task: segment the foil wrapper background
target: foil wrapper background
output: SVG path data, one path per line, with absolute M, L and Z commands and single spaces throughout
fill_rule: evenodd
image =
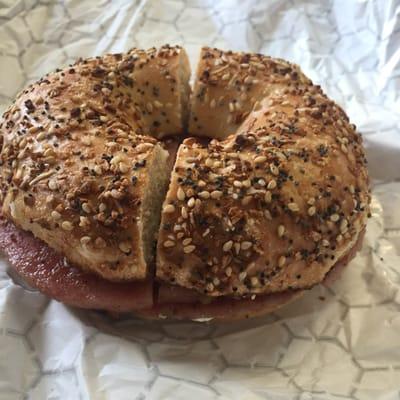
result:
M 343 107 L 364 136 L 373 188 L 372 214 L 362 250 L 332 287 L 316 287 L 295 303 L 263 318 L 229 324 L 158 321 L 148 322 L 134 319 L 112 320 L 100 313 L 74 310 L 47 299 L 35 291 L 25 290 L 7 274 L 7 262 L 0 258 L 0 400 L 29 399 L 220 399 L 377 399 L 394 400 L 400 397 L 400 79 L 400 1 L 283 1 L 279 0 L 211 1 L 192 0 L 92 1 L 7 0 L 0 3 L 0 112 L 4 111 L 20 89 L 44 74 L 77 58 L 124 51 L 132 47 L 144 48 L 168 43 L 185 45 L 194 68 L 202 45 L 263 53 L 287 59 L 300 65 L 306 74 Z

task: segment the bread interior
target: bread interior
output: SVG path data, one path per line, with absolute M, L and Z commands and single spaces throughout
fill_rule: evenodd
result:
M 180 60 L 178 76 L 179 76 L 179 84 L 178 84 L 180 96 L 180 102 L 182 122 L 183 132 L 180 132 L 181 135 L 186 133 L 188 125 L 190 110 L 190 103 L 191 87 L 189 82 L 191 74 L 190 65 L 186 52 L 182 50 Z
M 141 234 L 144 256 L 148 269 L 153 264 L 155 256 L 155 249 L 157 234 L 159 228 L 161 216 L 161 208 L 169 185 L 170 177 L 170 168 L 168 168 L 168 152 L 159 145 L 156 145 L 153 154 L 149 167 L 147 184 L 145 188 L 141 210 Z

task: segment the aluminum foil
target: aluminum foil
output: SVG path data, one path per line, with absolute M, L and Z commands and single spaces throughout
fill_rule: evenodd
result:
M 7 263 L 0 259 L 0 399 L 199 399 L 386 399 L 399 399 L 400 391 L 400 95 L 400 4 L 398 0 L 265 1 L 259 0 L 230 1 L 172 0 L 99 0 L 93 1 L 7 0 L 0 2 L 0 112 L 4 110 L 19 90 L 43 74 L 78 58 L 167 43 L 185 45 L 195 66 L 201 45 L 258 52 L 281 57 L 300 64 L 304 71 L 345 109 L 364 137 L 373 185 L 372 213 L 363 249 L 332 288 L 316 287 L 294 304 L 263 318 L 231 324 L 158 322 L 149 322 L 133 319 L 113 320 L 100 313 L 70 309 L 33 291 L 25 290 L 6 273 Z

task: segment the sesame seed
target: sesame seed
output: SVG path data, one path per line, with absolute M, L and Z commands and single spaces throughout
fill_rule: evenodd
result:
M 127 241 L 124 241 L 119 243 L 119 248 L 123 253 L 127 253 L 126 254 L 131 252 L 132 246 L 131 248 L 131 243 Z
M 223 247 L 223 251 L 226 252 L 230 251 L 233 245 L 233 241 L 231 240 L 227 241 L 226 243 L 224 243 Z
M 21 149 L 25 147 L 27 143 L 27 139 L 25 138 L 23 138 L 19 143 L 19 148 Z
M 330 242 L 326 239 L 323 239 L 322 241 L 322 245 L 325 247 L 329 247 L 330 246 Z
M 166 248 L 174 247 L 175 246 L 175 242 L 174 242 L 170 240 L 166 240 L 165 242 L 164 240 L 163 246 Z
M 39 129 L 40 128 L 36 126 L 32 126 L 32 127 L 28 129 L 28 133 L 32 134 L 36 133 Z
M 177 191 L 177 196 L 178 200 L 183 201 L 184 201 L 186 196 L 185 197 L 185 193 L 181 187 L 179 187 Z
M 234 112 L 235 111 L 235 107 L 234 103 L 230 102 L 229 105 L 229 110 L 230 112 Z
M 234 186 L 238 188 L 241 188 L 242 186 L 242 182 L 238 181 L 239 180 L 235 180 L 233 183 Z
M 93 169 L 97 176 L 98 175 L 102 175 L 103 172 L 101 166 L 99 165 L 95 165 Z
M 126 174 L 129 170 L 129 166 L 126 164 L 122 162 L 120 162 L 119 165 L 119 171 L 124 174 L 125 172 Z
M 275 180 L 273 179 L 270 181 L 269 182 L 267 186 L 268 189 L 272 190 L 276 188 L 277 184 Z
M 299 207 L 296 202 L 292 202 L 288 203 L 287 207 L 288 207 L 290 211 L 294 212 L 298 212 L 299 211 Z
M 227 267 L 225 270 L 225 272 L 226 276 L 230 277 L 232 273 L 232 269 L 231 267 Z
M 263 187 L 267 184 L 266 183 L 264 179 L 259 179 L 258 182 L 259 185 Z
M 199 193 L 198 196 L 203 199 L 208 199 L 210 197 L 210 193 L 207 191 L 203 191 Z
M 347 232 L 348 228 L 348 221 L 345 219 L 343 219 L 340 224 L 340 232 L 343 234 Z
M 255 287 L 253 286 L 258 286 L 259 284 L 259 280 L 256 276 L 252 276 L 250 281 L 252 286 Z
M 174 205 L 170 204 L 169 204 L 165 206 L 164 207 L 163 209 L 164 213 L 165 213 L 170 214 L 168 213 L 172 213 L 176 210 L 175 209 Z
M 91 213 L 92 210 L 91 209 L 90 205 L 87 203 L 83 203 L 82 206 L 82 210 L 86 213 Z
M 310 206 L 312 207 L 308 208 L 308 212 L 307 210 L 309 216 L 311 216 L 315 215 L 316 211 L 316 207 L 314 206 Z
M 226 74 L 222 75 L 222 80 L 229 80 L 230 76 L 230 74 L 228 73 L 224 73 Z
M 189 246 L 185 246 L 183 249 L 183 250 L 185 254 L 189 254 L 193 252 L 196 248 L 196 246 L 194 245 L 187 245 Z
M 207 228 L 202 235 L 202 237 L 206 237 L 210 232 L 210 230 L 211 229 Z
M 216 276 L 213 280 L 213 282 L 214 286 L 218 286 L 220 283 L 220 281 Z
M 210 197 L 213 199 L 219 199 L 221 198 L 223 194 L 222 191 L 215 190 L 210 193 Z
M 111 197 L 115 198 L 116 199 L 121 199 L 123 197 L 123 193 L 122 193 L 115 189 L 112 189 L 111 192 Z
M 332 214 L 330 217 L 330 219 L 332 222 L 336 222 L 338 221 L 340 217 L 339 215 L 335 213 L 336 214 Z
M 274 164 L 270 164 L 270 170 L 273 175 L 278 176 L 279 174 L 279 170 Z
M 110 163 L 116 165 L 121 162 L 123 158 L 121 154 L 119 154 L 115 155 L 111 160 Z M 116 143 L 112 142 L 113 145 L 116 145 L 114 144 Z
M 272 220 L 272 216 L 269 210 L 264 210 L 264 214 L 265 216 L 268 220 Z
M 185 219 L 189 218 L 188 217 L 188 215 L 187 211 L 185 207 L 182 207 L 181 212 L 182 217 Z
M 266 203 L 270 203 L 272 199 L 272 196 L 270 191 L 266 191 L 265 195 L 264 196 L 264 200 Z
M 177 235 L 177 239 L 179 239 L 179 240 L 183 238 L 184 237 L 184 233 L 182 232 L 178 232 Z
M 315 204 L 315 198 L 311 198 L 307 201 L 307 205 L 308 204 L 311 206 Z
M 248 178 L 247 180 L 242 181 L 242 186 L 246 188 L 250 188 L 251 186 L 251 182 Z
M 55 220 L 57 220 L 61 219 L 61 214 L 55 210 L 54 209 L 51 213 L 51 217 Z
M 58 184 L 56 180 L 52 179 L 53 180 L 49 180 L 48 185 L 49 189 L 53 191 L 54 191 L 58 189 Z
M 212 167 L 214 165 L 214 161 L 210 158 L 207 158 L 205 161 L 205 165 L 208 167 Z
M 212 109 L 216 107 L 216 100 L 214 99 L 212 99 L 210 103 L 210 108 L 212 108 Z
M 247 250 L 251 248 L 252 247 L 252 243 L 248 241 L 243 241 L 241 244 L 241 249 L 243 250 Z
M 285 228 L 284 225 L 279 225 L 278 228 L 278 235 L 279 237 L 283 237 L 285 232 Z
M 73 226 L 71 222 L 67 221 L 63 221 L 61 224 L 62 229 L 67 231 L 71 231 L 73 230 Z
M 191 197 L 188 201 L 187 203 L 188 207 L 193 208 L 195 205 L 195 198 L 193 197 Z
M 88 236 L 83 236 L 82 238 L 81 236 L 80 242 L 83 246 L 84 245 L 88 244 L 91 240 L 92 239 Z
M 266 156 L 259 156 L 255 158 L 254 161 L 257 164 L 263 163 L 267 160 Z
M 88 218 L 84 216 L 80 216 L 80 221 L 79 226 L 81 227 L 85 227 L 90 225 L 90 222 Z
M 340 242 L 344 239 L 343 238 L 342 234 L 340 234 L 336 237 L 336 241 L 339 242 Z
M 99 204 L 99 212 L 105 212 L 107 208 L 107 205 L 106 204 L 102 202 L 102 203 Z
M 146 105 L 146 108 L 149 113 L 152 113 L 153 109 L 153 107 L 152 103 L 148 102 Z
M 185 238 L 182 242 L 183 245 L 185 246 L 189 245 L 192 241 L 192 238 Z
M 153 103 L 155 107 L 159 109 L 163 107 L 164 106 L 163 103 L 159 102 L 161 101 L 155 100 Z
M 101 90 L 104 95 L 109 96 L 111 94 L 111 90 L 107 88 L 102 88 Z
M 247 276 L 247 272 L 246 271 L 242 271 L 244 272 L 239 273 L 239 279 L 242 283 L 244 281 Z
M 278 265 L 279 267 L 283 267 L 285 265 L 286 261 L 286 257 L 284 256 L 280 256 L 279 260 L 278 261 Z

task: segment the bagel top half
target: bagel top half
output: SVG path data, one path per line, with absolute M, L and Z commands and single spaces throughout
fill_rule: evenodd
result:
M 294 65 L 282 60 L 254 54 L 228 52 L 207 48 L 202 50 L 193 92 L 190 99 L 188 58 L 182 48 L 165 46 L 147 51 L 134 49 L 124 55 L 111 55 L 79 61 L 72 66 L 48 75 L 21 93 L 1 121 L 0 196 L 3 215 L 65 255 L 73 264 L 109 280 L 141 280 L 155 273 L 157 279 L 214 296 L 243 296 L 281 292 L 290 289 L 305 289 L 319 283 L 336 262 L 350 252 L 365 228 L 370 199 L 365 157 L 360 136 L 342 109 L 329 99 Z M 189 136 L 180 146 L 174 167 L 170 171 L 167 153 L 160 138 Z

